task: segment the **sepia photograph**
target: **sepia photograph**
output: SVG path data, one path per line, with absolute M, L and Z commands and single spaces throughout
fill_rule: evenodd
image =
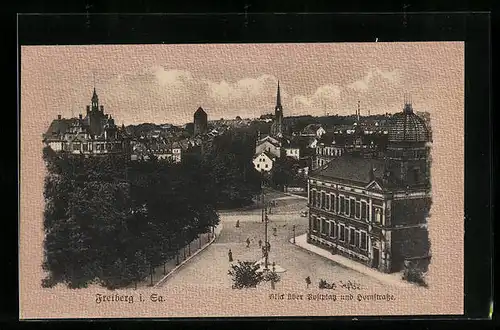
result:
M 20 318 L 313 316 L 451 314 L 463 313 L 464 42 L 373 42 L 351 43 L 91 45 L 22 46 L 20 54 L 21 191 L 20 224 Z M 42 307 L 47 299 L 58 300 L 50 311 Z

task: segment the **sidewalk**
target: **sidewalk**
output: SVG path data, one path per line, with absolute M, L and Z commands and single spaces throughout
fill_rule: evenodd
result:
M 214 228 L 214 234 L 211 239 L 210 241 L 209 241 L 184 260 L 178 265 L 176 266 L 169 272 L 165 275 L 158 281 L 154 285 L 153 287 L 156 288 L 162 284 L 172 275 L 190 260 L 204 250 L 214 242 L 217 238 L 222 230 L 222 225 L 220 222 L 218 226 Z
M 330 251 L 323 249 L 311 244 L 307 243 L 307 233 L 299 236 L 295 237 L 296 242 L 295 245 L 316 254 L 333 261 L 347 268 L 351 269 L 368 276 L 376 279 L 381 282 L 401 287 L 415 287 L 412 284 L 402 280 L 400 273 L 387 274 L 378 271 L 342 256 L 338 255 L 333 255 Z M 293 245 L 293 237 L 289 240 Z

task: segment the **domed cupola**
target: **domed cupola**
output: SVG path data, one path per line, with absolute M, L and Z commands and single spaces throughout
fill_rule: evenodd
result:
M 389 122 L 388 143 L 386 151 L 386 169 L 389 174 L 387 180 L 391 183 L 405 189 L 426 189 L 430 187 L 430 164 L 429 160 L 430 144 L 430 132 L 423 118 L 414 113 L 411 102 L 406 100 L 403 111 L 393 115 Z
M 403 112 L 395 113 L 391 119 L 389 128 L 388 137 L 389 143 L 394 142 L 428 142 L 430 139 L 428 129 L 423 119 L 414 113 L 411 102 L 405 101 Z

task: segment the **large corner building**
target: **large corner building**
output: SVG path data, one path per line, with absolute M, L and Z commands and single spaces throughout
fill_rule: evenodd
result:
M 308 181 L 309 215 L 308 242 L 387 273 L 402 271 L 409 262 L 426 269 L 430 259 L 430 247 L 427 228 L 427 219 L 431 205 L 430 164 L 430 134 L 423 119 L 413 113 L 412 104 L 406 101 L 403 111 L 393 116 L 389 127 L 387 149 L 383 157 L 369 159 L 354 155 L 347 154 L 337 158 L 310 174 Z

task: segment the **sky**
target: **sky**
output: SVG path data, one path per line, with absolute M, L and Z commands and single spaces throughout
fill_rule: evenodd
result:
M 208 120 L 257 117 L 275 110 L 277 82 L 279 78 L 285 116 L 310 114 L 316 116 L 328 114 L 346 115 L 355 113 L 359 100 L 361 115 L 402 111 L 405 93 L 410 93 L 415 111 L 427 111 L 431 114 L 464 106 L 464 47 L 462 42 L 421 42 L 416 43 L 358 43 L 256 44 L 138 45 L 32 46 L 23 46 L 21 50 L 21 113 L 38 114 L 48 124 L 60 114 L 66 118 L 84 115 L 95 85 L 101 104 L 117 123 L 126 125 L 148 122 L 181 124 L 192 121 L 194 112 L 201 106 L 208 113 Z

